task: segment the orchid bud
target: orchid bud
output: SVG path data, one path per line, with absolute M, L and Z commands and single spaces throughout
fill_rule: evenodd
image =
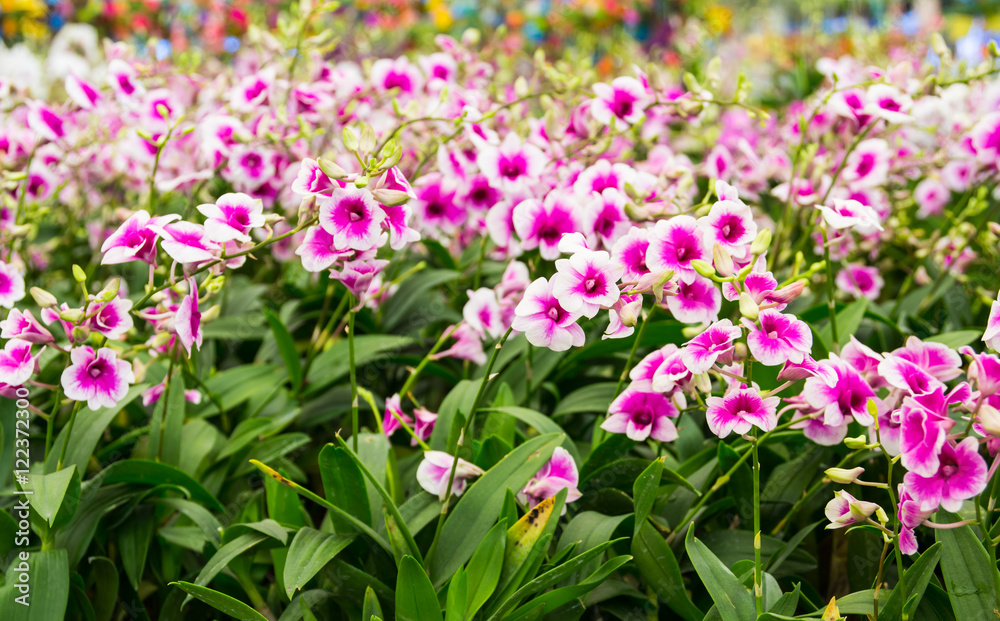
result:
M 751 253 L 754 255 L 760 255 L 765 253 L 768 249 L 771 243 L 772 235 L 770 228 L 764 228 L 756 236 L 751 245 Z
M 832 481 L 832 482 L 845 485 L 854 483 L 860 475 L 864 473 L 864 468 L 859 466 L 851 469 L 831 468 L 826 470 L 825 473 L 826 477 Z
M 619 319 L 624 326 L 633 327 L 637 325 L 639 316 L 642 308 L 642 296 L 637 296 L 635 300 L 629 302 L 621 303 L 619 311 Z
M 156 113 L 161 117 L 159 118 L 166 120 L 169 116 L 169 110 L 165 104 L 157 102 L 155 106 Z
M 713 248 L 713 263 L 716 271 L 723 277 L 729 277 L 733 275 L 735 268 L 732 258 L 728 252 L 716 243 Z
M 523 76 L 519 76 L 514 83 L 514 89 L 515 93 L 519 98 L 524 97 L 529 94 L 529 87 L 527 81 Z
M 380 188 L 373 190 L 372 193 L 376 201 L 387 206 L 396 206 L 405 204 L 409 200 L 409 196 L 405 191 Z
M 329 160 L 324 158 L 319 158 L 316 162 L 323 173 L 332 179 L 337 180 L 341 180 L 347 177 L 348 173 L 342 168 L 340 166 Z
M 71 332 L 71 336 L 73 341 L 78 343 L 85 341 L 89 337 L 90 333 L 90 329 L 82 326 L 74 326 Z
M 1000 437 L 1000 411 L 987 403 L 982 403 L 977 416 L 977 421 L 984 431 L 989 435 L 996 437 Z
M 373 129 L 371 125 L 365 124 L 362 129 L 361 136 L 358 149 L 363 153 L 371 153 L 374 149 L 376 145 L 376 137 Z
M 759 307 L 754 299 L 745 291 L 739 295 L 739 307 L 742 315 L 752 320 L 756 320 L 759 315 Z
M 787 304 L 799 297 L 803 291 L 806 285 L 806 281 L 802 280 L 798 280 L 769 294 L 769 297 L 775 302 L 782 304 Z
M 678 112 L 680 112 L 681 116 L 688 117 L 696 116 L 701 113 L 704 107 L 702 102 L 688 99 L 681 99 L 677 101 Z
M 72 272 L 75 280 L 79 283 L 86 282 L 87 278 L 86 274 L 82 268 L 78 264 L 73 264 L 72 268 Z
M 708 373 L 703 373 L 695 376 L 695 385 L 698 390 L 704 393 L 711 393 L 712 387 L 711 378 Z
M 397 145 L 392 155 L 385 164 L 385 169 L 390 169 L 394 167 L 398 164 L 401 159 L 402 155 L 402 145 Z
M 705 330 L 700 326 L 694 325 L 696 326 L 684 326 L 681 331 L 682 331 L 682 335 L 685 339 L 689 339 L 693 338 Z
M 137 358 L 135 358 L 132 363 L 132 370 L 136 384 L 143 383 L 146 377 L 147 365 L 145 365 Z
M 221 306 L 217 304 L 212 306 L 201 314 L 201 322 L 206 323 L 212 321 L 219 317 L 221 310 Z
M 59 316 L 61 320 L 74 324 L 78 323 L 84 319 L 85 315 L 84 311 L 81 309 L 69 309 L 60 311 Z
M 29 292 L 40 308 L 48 308 L 58 305 L 58 300 L 52 294 L 38 287 L 31 287 Z
M 950 50 L 942 35 L 935 31 L 931 36 L 931 47 L 938 56 L 944 57 L 950 54 Z
M 354 184 L 357 188 L 361 189 L 367 187 L 370 180 L 368 174 L 361 176 L 354 180 Z
M 359 142 L 357 137 L 349 128 L 345 127 L 342 132 L 343 142 L 345 147 L 348 151 L 355 152 L 359 149 Z
M 825 513 L 830 522 L 826 528 L 831 529 L 841 528 L 865 521 L 880 508 L 876 503 L 859 500 L 843 490 L 838 490 L 832 500 L 826 505 Z
M 285 219 L 283 215 L 271 212 L 264 215 L 264 220 L 266 225 L 272 225 Z
M 172 337 L 171 333 L 165 332 L 158 332 L 149 342 L 150 346 L 154 348 L 160 348 L 166 346 L 170 341 Z
M 690 265 L 699 275 L 706 277 L 712 277 L 716 275 L 715 271 L 711 264 L 706 261 L 699 259 L 690 261 Z
M 847 447 L 853 450 L 866 449 L 868 447 L 865 435 L 860 435 L 855 438 L 849 437 L 845 438 L 844 443 Z
M 99 302 L 107 302 L 117 297 L 121 283 L 121 278 L 115 277 L 98 293 L 96 297 Z

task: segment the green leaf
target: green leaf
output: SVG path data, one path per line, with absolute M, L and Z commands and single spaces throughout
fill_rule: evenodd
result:
M 836 319 L 839 345 L 845 345 L 849 340 L 851 335 L 856 334 L 867 309 L 868 301 L 865 297 L 855 301 L 836 313 Z M 821 329 L 820 334 L 825 344 L 832 344 L 832 327 L 829 322 Z
M 631 551 L 639 573 L 668 607 L 687 621 L 701 621 L 705 614 L 694 605 L 687 593 L 679 566 L 673 551 L 653 525 L 647 521 L 642 524 L 637 536 L 632 539 Z
M 295 535 L 290 546 L 284 570 L 284 581 L 286 593 L 290 599 L 295 590 L 303 588 L 320 570 L 342 550 L 357 537 L 352 534 L 347 535 L 326 533 L 307 527 L 302 527 Z
M 434 288 L 462 277 L 461 272 L 450 270 L 436 270 L 430 269 L 411 276 L 402 282 L 398 289 L 383 307 L 382 328 L 387 331 L 393 331 L 400 326 L 403 331 L 440 319 L 440 313 L 432 313 L 425 309 L 431 300 L 425 293 Z M 429 249 L 437 242 L 423 240 Z M 450 256 L 446 249 L 445 255 Z
M 7 568 L 7 579 L 5 585 L 0 588 L 0 608 L 4 621 L 52 621 L 65 618 L 70 591 L 70 581 L 69 568 L 66 550 L 52 550 L 31 552 L 28 564 L 31 568 L 25 573 L 28 580 L 26 594 L 16 589 L 16 584 L 23 584 L 18 579 L 23 573 L 16 569 L 22 561 L 17 558 L 11 559 L 11 563 Z
M 266 391 L 272 392 L 275 385 L 274 378 L 280 367 L 272 364 L 246 364 L 222 371 L 211 377 L 204 382 L 208 393 L 218 396 L 224 410 L 228 411 L 245 402 L 258 393 Z M 218 413 L 218 409 L 214 402 L 207 405 L 200 415 L 205 416 Z
M 391 516 L 410 554 L 422 563 L 422 556 L 398 508 L 390 495 L 379 480 L 370 472 L 365 464 L 358 455 L 356 455 L 346 442 L 338 434 L 336 438 L 349 459 L 353 461 L 356 466 L 381 497 L 389 516 Z M 366 504 L 369 499 L 365 498 Z
M 539 434 L 554 433 L 565 433 L 563 429 L 549 417 L 533 409 L 515 406 L 502 406 L 478 410 L 482 412 L 500 412 L 511 416 L 525 423 L 536 430 Z M 562 444 L 577 463 L 581 461 L 578 450 L 574 442 L 567 437 Z
M 229 596 L 206 587 L 191 583 L 178 581 L 169 584 L 175 585 L 187 593 L 221 612 L 241 621 L 267 621 L 267 618 L 246 604 Z
M 656 459 L 636 478 L 633 487 L 633 493 L 635 512 L 634 536 L 638 536 L 639 530 L 646 521 L 654 503 L 659 486 L 664 464 L 663 459 Z
M 166 498 L 156 498 L 148 499 L 151 503 L 168 507 L 182 513 L 200 528 L 208 540 L 217 546 L 222 542 L 219 533 L 221 526 L 219 520 L 200 504 L 185 499 L 168 497 Z
M 31 506 L 49 525 L 53 526 L 61 507 L 66 506 L 69 517 L 64 519 L 68 520 L 75 511 L 80 497 L 80 479 L 75 464 L 61 470 L 47 475 L 29 474 L 30 486 L 33 492 L 28 498 Z
M 124 569 L 134 590 L 138 591 L 138 586 L 141 580 L 148 552 L 156 526 L 155 515 L 149 510 L 140 512 L 135 512 L 118 528 L 118 541 Z
M 582 387 L 568 394 L 559 401 L 552 413 L 552 418 L 557 418 L 571 414 L 596 412 L 601 413 L 606 413 L 614 397 L 617 386 L 617 382 L 599 382 Z
M 396 616 L 396 621 L 442 621 L 441 609 L 434 589 L 429 578 L 417 560 L 407 555 L 403 557 L 398 573 L 395 596 Z
M 563 442 L 562 434 L 545 434 L 529 440 L 515 449 L 468 488 L 456 505 L 442 528 L 436 557 L 430 568 L 431 578 L 435 584 L 442 584 L 461 566 L 469 559 L 480 542 L 496 521 L 508 489 L 516 491 L 521 489 L 550 458 L 555 448 Z
M 514 621 L 527 615 L 531 615 L 535 610 L 548 611 L 554 611 L 562 606 L 580 598 L 597 587 L 614 571 L 632 559 L 629 555 L 622 555 L 609 560 L 590 576 L 580 583 L 552 590 L 541 595 L 528 602 L 504 618 L 510 621 Z
M 755 618 L 756 614 L 756 605 L 753 597 L 732 572 L 700 541 L 694 537 L 694 529 L 689 527 L 685 541 L 685 547 L 696 571 L 704 584 L 724 621 L 738 621 Z
M 785 543 L 779 550 L 770 557 L 764 566 L 765 570 L 772 572 L 776 570 L 798 547 L 807 536 L 820 524 L 825 522 L 825 520 L 820 520 L 805 527 L 798 532 Z
M 237 537 L 217 550 L 215 554 L 207 561 L 195 580 L 195 585 L 202 586 L 209 584 L 231 561 L 269 538 L 269 536 L 258 532 L 248 532 Z M 188 591 L 189 595 L 184 601 L 185 603 L 191 599 L 192 593 Z
M 976 618 L 984 611 L 993 610 L 997 605 L 997 596 L 994 589 L 993 572 L 997 571 L 995 567 L 992 568 L 986 551 L 970 526 L 966 525 L 958 528 L 948 529 L 935 529 L 936 540 L 943 544 L 942 553 L 940 562 L 948 595 L 957 619 Z M 944 511 L 938 511 L 939 521 L 955 522 L 959 520 L 958 516 Z
M 468 595 L 468 583 L 467 575 L 464 569 L 459 569 L 452 578 L 449 584 L 446 598 L 445 617 L 445 621 L 463 621 L 466 617 L 466 610 Z
M 186 489 L 192 498 L 221 513 L 226 511 L 218 500 L 196 481 L 185 473 L 170 465 L 146 460 L 129 459 L 113 463 L 100 474 L 103 485 L 110 485 L 114 483 L 134 483 L 153 486 L 165 484 L 174 485 Z
M 72 428 L 72 436 L 66 449 L 63 466 L 76 465 L 78 472 L 86 472 L 86 466 L 105 430 L 118 413 L 148 388 L 148 384 L 139 384 L 131 387 L 123 398 L 110 408 L 101 408 L 96 411 L 87 411 L 79 414 Z M 63 445 L 67 442 L 68 425 L 63 428 L 54 442 L 45 463 L 45 472 L 55 471 Z
M 355 462 L 345 450 L 328 443 L 319 453 L 319 467 L 324 489 L 325 496 L 329 501 L 367 525 L 372 525 L 372 517 L 368 501 L 364 477 Z M 338 516 L 331 516 L 340 529 L 351 529 L 348 525 L 339 520 Z
M 362 621 L 371 621 L 373 616 L 380 619 L 384 618 L 383 612 L 376 594 L 371 586 L 367 586 L 365 592 L 362 610 Z
M 346 378 L 350 372 L 347 340 L 343 339 L 336 342 L 328 349 L 314 358 L 306 380 L 305 395 L 311 395 L 337 381 Z M 355 335 L 355 358 L 356 368 L 379 359 L 397 354 L 414 342 L 412 338 L 395 335 Z
M 926 550 L 920 556 L 904 573 L 904 583 L 905 589 L 894 588 L 881 610 L 879 617 L 882 621 L 893 621 L 902 618 L 904 603 L 908 607 L 916 607 L 919 603 L 939 561 L 941 556 L 942 543 L 937 542 Z
M 969 345 L 979 340 L 982 335 L 982 331 L 978 330 L 959 330 L 951 332 L 939 334 L 925 338 L 924 340 L 944 344 L 950 348 L 955 349 L 965 345 Z
M 503 565 L 504 555 L 507 538 L 507 523 L 505 519 L 501 519 L 489 532 L 476 549 L 467 567 L 467 593 L 465 609 L 465 617 L 471 619 L 493 593 L 498 585 Z
M 302 370 L 300 358 L 291 334 L 276 313 L 270 308 L 265 306 L 262 312 L 272 331 L 280 355 L 285 364 L 291 383 L 293 392 L 298 391 L 302 381 Z
M 581 554 L 535 578 L 520 588 L 508 598 L 490 615 L 490 619 L 503 619 L 506 612 L 515 606 L 526 597 L 554 586 L 599 558 L 615 541 L 607 541 Z M 584 581 L 570 581 L 575 583 Z
M 160 458 L 164 463 L 176 466 L 180 465 L 181 442 L 186 406 L 184 377 L 182 373 L 178 373 L 169 380 L 166 396 L 164 394 L 165 404 L 165 411 L 163 425 L 162 445 L 159 452 Z

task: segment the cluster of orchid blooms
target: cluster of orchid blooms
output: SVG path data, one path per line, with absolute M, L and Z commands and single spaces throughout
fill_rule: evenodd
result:
M 907 473 L 899 489 L 902 544 L 914 552 L 913 527 L 981 492 L 990 475 L 978 445 L 1000 446 L 1000 358 L 974 352 L 963 376 L 961 353 L 914 337 L 896 351 L 877 353 L 853 339 L 839 352 L 814 361 L 810 326 L 785 310 L 808 286 L 820 263 L 781 282 L 771 270 L 785 248 L 771 248 L 772 230 L 801 225 L 827 260 L 841 264 L 834 282 L 844 296 L 876 299 L 880 296 L 879 244 L 893 240 L 893 225 L 940 216 L 955 197 L 996 176 L 1000 155 L 1000 82 L 978 80 L 929 89 L 911 58 L 879 71 L 848 58 L 820 63 L 829 84 L 813 97 L 760 127 L 743 108 L 720 110 L 710 89 L 688 80 L 687 87 L 663 86 L 664 76 L 645 72 L 586 87 L 568 80 L 547 95 L 545 117 L 524 117 L 536 96 L 515 88 L 489 94 L 496 66 L 477 56 L 466 43 L 441 36 L 440 51 L 417 58 L 333 63 L 314 56 L 307 79 L 288 79 L 254 49 L 239 53 L 230 72 L 195 77 L 144 64 L 113 45 L 100 82 L 87 74 L 67 78 L 63 105 L 29 99 L 0 116 L 0 164 L 27 172 L 7 189 L 0 225 L 8 250 L 0 264 L 0 305 L 12 309 L 1 325 L 0 379 L 6 392 L 29 381 L 46 346 L 66 354 L 62 394 L 93 409 L 116 404 L 144 370 L 135 353 L 188 355 L 203 342 L 202 324 L 218 314 L 218 306 L 202 312 L 227 275 L 265 247 L 273 258 L 340 281 L 360 307 L 378 307 L 395 289 L 382 276 L 392 257 L 432 242 L 458 256 L 474 245 L 487 258 L 508 263 L 498 284 L 469 291 L 461 322 L 446 329 L 450 347 L 433 355 L 485 363 L 484 346 L 513 329 L 535 346 L 560 351 L 585 344 L 584 322 L 607 310 L 606 338 L 630 337 L 654 305 L 700 331 L 685 344 L 667 344 L 636 363 L 601 427 L 637 441 L 677 439 L 676 419 L 692 400 L 704 408 L 709 429 L 719 437 L 775 430 L 782 417 L 824 446 L 844 442 L 852 422 L 871 430 L 867 444 L 900 459 Z M 46 268 L 46 244 L 32 245 L 26 215 L 56 201 L 81 216 L 104 266 L 136 261 L 150 266 L 146 296 L 134 305 L 119 279 L 92 294 L 80 269 L 84 297 L 77 306 L 32 287 L 40 317 L 16 306 L 25 296 L 25 273 Z M 460 493 L 480 469 L 445 453 L 428 450 L 416 476 L 424 488 L 443 497 Z M 560 449 L 520 493 L 531 504 L 568 487 L 573 501 L 580 478 L 570 453 Z M 421 406 L 408 415 L 396 394 L 386 400 L 384 433 L 406 428 L 415 447 L 429 438 L 437 416 Z M 197 208 L 201 219 L 156 213 L 156 194 L 199 194 L 217 176 L 233 191 Z M 969 239 L 948 228 L 930 250 L 940 268 L 959 275 L 977 256 Z M 828 510 L 837 526 L 871 519 L 877 508 L 841 492 Z M 148 187 L 149 209 L 101 212 L 103 190 L 141 197 Z M 343 148 L 326 157 L 330 122 L 364 127 L 360 139 L 347 129 Z M 764 392 L 752 380 L 752 365 L 780 367 L 781 387 Z M 985 341 L 995 349 L 1000 341 L 1000 307 L 995 303 Z M 786 205 L 779 222 L 745 203 Z M 716 200 L 697 200 L 697 178 L 709 178 Z M 150 336 L 127 351 L 129 338 L 140 331 L 133 318 L 146 322 Z M 738 303 L 739 321 L 720 317 L 724 300 Z M 163 395 L 162 383 L 145 394 L 146 405 Z M 959 411 L 968 416 L 967 434 L 955 427 Z M 889 189 L 915 186 L 901 198 Z M 702 148 L 701 162 L 685 154 Z

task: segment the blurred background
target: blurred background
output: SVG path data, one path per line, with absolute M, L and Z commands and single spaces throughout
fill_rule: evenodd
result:
M 435 36 L 444 32 L 457 38 L 472 28 L 513 54 L 541 47 L 552 56 L 588 58 L 601 74 L 620 74 L 637 57 L 675 67 L 695 67 L 716 55 L 748 72 L 756 88 L 782 99 L 809 91 L 818 58 L 849 54 L 883 66 L 901 49 L 926 51 L 929 32 L 942 32 L 955 47 L 957 58 L 971 65 L 986 59 L 988 42 L 1000 39 L 1000 0 L 625 0 L 363 0 L 325 3 L 321 0 L 0 0 L 0 76 L 15 84 L 38 79 L 38 55 L 48 56 L 48 80 L 71 71 L 74 55 L 91 63 L 107 40 L 132 43 L 151 60 L 190 61 L 226 59 L 254 40 L 255 30 L 275 36 L 289 54 L 295 54 L 294 41 L 280 37 L 306 12 L 317 11 L 312 27 L 326 32 L 331 56 L 358 58 L 396 55 L 433 46 Z M 928 49 L 928 63 L 937 61 Z

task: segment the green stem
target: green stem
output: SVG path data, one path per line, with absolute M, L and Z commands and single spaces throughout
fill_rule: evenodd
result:
M 833 272 L 833 267 L 830 255 L 828 234 L 826 226 L 822 227 L 824 256 L 826 275 L 826 281 L 827 302 L 830 319 L 831 335 L 832 347 L 835 353 L 839 353 L 839 339 L 836 319 L 835 286 Z
M 417 366 L 410 374 L 399 393 L 401 397 L 407 396 L 416 380 L 419 375 L 448 339 L 454 333 L 454 328 L 445 331 Z
M 268 239 L 260 243 L 249 249 L 220 258 L 207 263 L 190 274 L 192 277 L 208 270 L 224 261 L 248 255 L 272 244 L 292 236 L 318 221 L 318 217 L 314 217 L 301 223 L 294 229 L 283 234 Z M 131 312 L 135 313 L 139 311 L 148 300 L 154 295 L 170 287 L 172 283 L 168 282 L 158 287 L 151 289 L 133 305 Z
M 648 323 L 646 316 L 640 308 L 640 313 L 638 323 L 638 328 L 636 332 L 636 337 L 616 387 L 615 398 L 621 393 L 627 378 L 631 370 L 634 359 Z
M 764 613 L 763 600 L 761 546 L 760 489 L 760 465 L 758 453 L 758 442 L 754 441 L 752 445 L 753 475 L 754 530 L 755 534 L 754 543 L 754 590 L 757 614 L 758 616 Z M 753 436 L 756 440 L 758 431 L 754 429 Z
M 358 395 L 356 373 L 354 328 L 356 311 L 352 307 L 348 312 L 348 335 L 350 379 L 352 400 L 351 405 L 352 437 L 353 451 L 358 452 L 359 428 L 358 414 L 359 412 Z M 353 298 L 352 294 L 348 293 L 349 297 Z
M 442 529 L 452 496 L 451 492 L 459 460 L 458 453 L 463 439 L 467 438 L 477 411 L 484 395 L 487 386 L 490 380 L 493 367 L 502 347 L 512 332 L 512 328 L 508 328 L 496 345 L 487 364 L 481 383 L 463 426 L 462 432 L 456 442 L 454 460 L 449 475 L 446 491 L 446 496 L 443 503 L 433 539 L 426 557 L 425 567 L 430 567 L 435 554 Z
M 71 435 L 77 413 L 83 402 L 78 400 L 74 404 L 66 431 L 66 439 L 62 446 L 57 464 L 56 471 L 62 470 L 67 448 L 71 441 Z

